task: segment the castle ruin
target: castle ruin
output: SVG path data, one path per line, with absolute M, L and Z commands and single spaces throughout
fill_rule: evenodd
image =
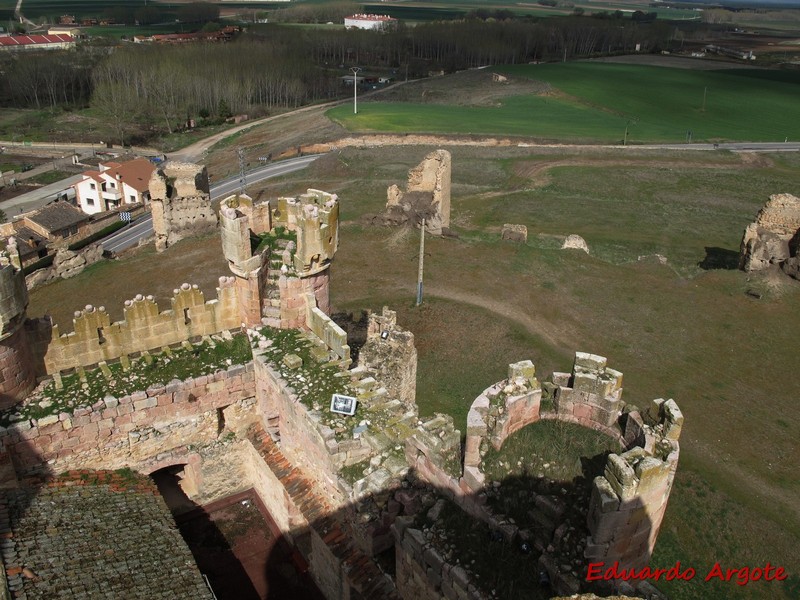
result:
M 779 267 L 785 272 L 796 279 L 800 278 L 800 199 L 790 194 L 774 194 L 759 212 L 755 221 L 747 226 L 742 239 L 740 251 L 740 268 L 748 272 L 759 271 L 773 267 Z
M 329 267 L 338 247 L 338 199 L 332 194 L 312 189 L 298 197 L 256 203 L 246 195 L 232 195 L 220 204 L 220 235 L 231 274 L 221 276 L 216 299 L 208 300 L 190 283 L 176 287 L 169 310 L 161 310 L 152 297 L 138 295 L 126 302 L 123 321 L 112 323 L 103 307 L 88 306 L 76 313 L 73 332 L 64 333 L 47 319 L 26 319 L 27 292 L 12 245 L 0 259 L 1 389 L 3 395 L 0 462 L 0 486 L 24 489 L 34 481 L 52 481 L 56 474 L 127 468 L 146 476 L 168 466 L 182 466 L 181 489 L 199 505 L 253 487 L 285 538 L 300 548 L 317 585 L 329 599 L 364 598 L 490 598 L 476 574 L 427 535 L 423 519 L 445 500 L 508 547 L 533 546 L 525 577 L 544 572 L 558 594 L 584 590 L 587 562 L 618 561 L 622 569 L 647 565 L 656 540 L 677 466 L 683 417 L 674 401 L 658 399 L 638 409 L 622 400 L 622 373 L 609 368 L 604 357 L 577 352 L 572 370 L 540 381 L 530 360 L 509 365 L 508 377 L 484 390 L 469 409 L 465 446 L 449 415 L 421 417 L 415 401 L 417 357 L 413 334 L 400 326 L 392 310 L 370 315 L 366 342 L 353 366 L 346 333 L 329 317 Z M 518 501 L 530 503 L 542 526 L 526 531 L 488 504 L 483 460 L 490 447 L 499 450 L 510 435 L 535 422 L 564 421 L 601 432 L 618 446 L 592 484 L 582 526 L 566 525 L 559 500 L 543 492 Z M 124 389 L 119 381 L 136 364 L 147 366 L 160 351 L 164 365 L 181 350 L 192 356 L 245 333 L 248 352 L 239 362 L 221 365 L 199 375 Z M 72 402 L 48 400 L 44 390 L 67 389 L 69 380 L 77 391 Z M 21 579 L 13 587 L 35 598 L 41 579 Z M 394 550 L 396 575 L 386 575 L 376 558 Z M 23 549 L 17 551 L 4 567 L 23 570 Z M 349 410 L 334 410 L 333 393 L 347 400 Z M 89 393 L 98 380 L 103 391 Z
M 217 226 L 217 218 L 211 204 L 208 175 L 206 168 L 198 164 L 169 161 L 153 172 L 148 185 L 149 189 L 156 251 L 161 252 L 187 236 L 198 235 L 215 231 Z
M 428 154 L 419 165 L 409 171 L 405 192 L 393 184 L 387 190 L 386 211 L 378 219 L 388 225 L 410 224 L 416 226 L 425 219 L 426 232 L 440 236 L 450 225 L 451 154 L 447 151 L 439 149 Z

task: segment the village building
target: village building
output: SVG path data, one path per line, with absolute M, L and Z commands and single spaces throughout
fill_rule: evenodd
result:
M 117 209 L 125 205 L 142 203 L 147 204 L 150 197 L 148 189 L 148 184 L 155 167 L 148 159 L 140 158 L 122 163 L 112 162 L 100 163 L 97 170 L 85 171 L 83 180 L 73 185 L 76 196 L 76 203 L 85 214 L 92 214 Z
M 28 50 L 63 50 L 74 49 L 76 45 L 76 38 L 69 35 L 45 35 L 38 34 L 34 35 L 18 35 L 0 36 L 0 49 L 13 51 Z
M 355 28 L 369 30 L 384 30 L 396 26 L 398 20 L 387 15 L 365 14 L 354 14 L 344 19 L 344 24 L 346 29 Z

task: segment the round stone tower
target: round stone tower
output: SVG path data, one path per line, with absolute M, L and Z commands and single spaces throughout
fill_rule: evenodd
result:
M 30 350 L 24 325 L 26 318 L 26 310 L 28 303 L 28 297 L 24 274 L 21 267 L 15 239 L 10 237 L 7 247 L 0 255 L 0 409 L 8 408 L 22 399 L 34 388 L 36 381 Z

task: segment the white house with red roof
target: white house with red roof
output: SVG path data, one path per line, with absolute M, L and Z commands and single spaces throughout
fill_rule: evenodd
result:
M 98 164 L 98 170 L 91 170 L 83 173 L 83 180 L 73 185 L 76 193 L 76 202 L 83 212 L 91 214 L 118 209 L 126 205 L 141 203 L 147 204 L 150 198 L 148 187 L 149 181 L 155 167 L 148 159 L 140 158 L 122 163 L 112 162 Z
M 56 34 L 53 35 L 34 34 L 30 35 L 18 35 L 0 36 L 0 49 L 15 51 L 22 50 L 32 50 L 71 49 L 76 47 L 76 38 L 70 35 Z

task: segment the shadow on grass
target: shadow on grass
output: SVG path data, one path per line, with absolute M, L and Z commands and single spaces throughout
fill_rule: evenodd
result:
M 738 269 L 739 263 L 739 252 L 723 248 L 706 246 L 705 249 L 706 254 L 703 260 L 698 263 L 699 267 L 704 270 L 734 270 Z

